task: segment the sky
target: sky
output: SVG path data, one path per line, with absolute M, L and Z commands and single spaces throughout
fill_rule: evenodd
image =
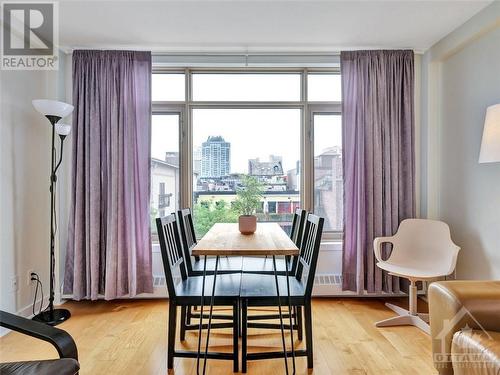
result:
M 200 146 L 211 135 L 221 135 L 226 141 L 231 143 L 231 173 L 248 173 L 248 160 L 259 157 L 263 161 L 267 161 L 270 154 L 283 157 L 283 165 L 284 171 L 294 168 L 296 161 L 300 159 L 300 110 L 296 109 L 194 109 L 193 114 L 193 147 Z
M 231 173 L 248 173 L 248 159 L 259 158 L 265 162 L 271 154 L 283 157 L 283 167 L 285 172 L 294 168 L 300 157 L 300 133 L 301 113 L 300 109 L 193 109 L 193 148 L 200 146 L 210 136 L 222 136 L 226 141 L 231 143 Z M 264 97 L 269 100 L 281 95 L 295 95 L 295 93 L 285 93 L 295 91 L 297 80 L 291 75 L 269 75 L 270 87 L 259 76 L 245 75 L 232 75 L 227 80 L 222 74 L 218 82 L 213 74 L 195 74 L 193 80 L 194 91 L 192 96 L 196 100 L 205 100 L 209 98 L 220 100 L 250 99 Z M 154 115 L 152 121 L 152 158 L 164 159 L 165 151 L 179 151 L 179 115 Z M 314 147 L 316 156 L 326 148 L 341 145 L 341 118 L 337 115 L 314 115 Z M 182 75 L 166 75 L 171 77 L 162 77 L 162 83 L 153 84 L 153 99 L 159 99 L 161 95 L 171 98 L 183 98 Z M 330 76 L 322 75 L 310 80 L 310 96 L 320 99 L 332 93 L 324 91 L 334 85 L 336 92 L 340 92 L 339 82 L 332 80 Z M 170 87 L 178 93 L 166 93 L 166 89 L 161 90 L 161 87 Z M 228 92 L 233 95 L 228 97 Z

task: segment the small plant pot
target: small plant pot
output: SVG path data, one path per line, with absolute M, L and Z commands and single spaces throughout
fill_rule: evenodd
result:
M 242 234 L 247 235 L 253 234 L 256 230 L 257 228 L 257 217 L 253 215 L 243 215 L 239 216 L 239 230 Z

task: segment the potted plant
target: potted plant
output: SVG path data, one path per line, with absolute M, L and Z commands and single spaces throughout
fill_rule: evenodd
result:
M 262 184 L 254 177 L 245 175 L 242 180 L 242 187 L 237 189 L 237 198 L 234 203 L 233 207 L 236 212 L 240 215 L 238 220 L 239 224 L 239 231 L 243 234 L 252 234 L 256 231 L 257 223 L 257 217 L 255 216 L 256 210 L 260 207 L 262 195 Z

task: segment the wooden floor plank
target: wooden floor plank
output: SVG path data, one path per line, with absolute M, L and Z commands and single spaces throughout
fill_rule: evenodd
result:
M 384 306 L 383 301 L 378 299 L 318 298 L 313 300 L 314 350 L 314 371 L 308 371 L 305 357 L 297 359 L 297 374 L 376 375 L 430 375 L 437 374 L 432 365 L 431 356 L 430 338 L 416 327 L 375 328 L 374 322 L 393 316 L 393 312 Z M 81 366 L 81 375 L 92 374 L 118 374 L 167 375 L 166 362 L 168 300 L 121 300 L 121 301 L 69 302 L 64 305 L 72 311 L 72 318 L 59 326 L 71 334 L 77 343 Z M 51 358 L 57 358 L 57 353 L 49 344 L 12 332 L 0 339 L 0 362 Z M 281 344 L 279 331 L 249 329 L 249 352 L 279 349 Z M 283 360 L 248 361 L 248 374 L 284 374 Z M 210 342 L 211 350 L 232 351 L 231 329 L 213 331 Z M 232 374 L 232 362 L 209 360 L 207 366 L 207 374 Z M 196 374 L 196 361 L 192 359 L 175 359 L 174 374 Z M 177 349 L 195 350 L 197 343 L 197 332 L 188 331 L 184 343 L 177 342 Z M 302 348 L 305 344 L 296 340 L 296 347 Z M 404 306 L 405 300 L 395 300 Z

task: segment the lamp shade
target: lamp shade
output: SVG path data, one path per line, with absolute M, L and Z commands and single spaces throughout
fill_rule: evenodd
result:
M 480 152 L 479 163 L 500 162 L 500 103 L 487 108 Z
M 63 136 L 67 136 L 71 131 L 71 126 L 67 124 L 57 123 L 55 125 L 55 130 L 58 135 Z
M 74 107 L 72 105 L 62 102 L 53 100 L 41 99 L 31 101 L 33 105 L 38 112 L 46 116 L 50 115 L 57 116 L 62 118 L 68 116 L 72 112 Z

